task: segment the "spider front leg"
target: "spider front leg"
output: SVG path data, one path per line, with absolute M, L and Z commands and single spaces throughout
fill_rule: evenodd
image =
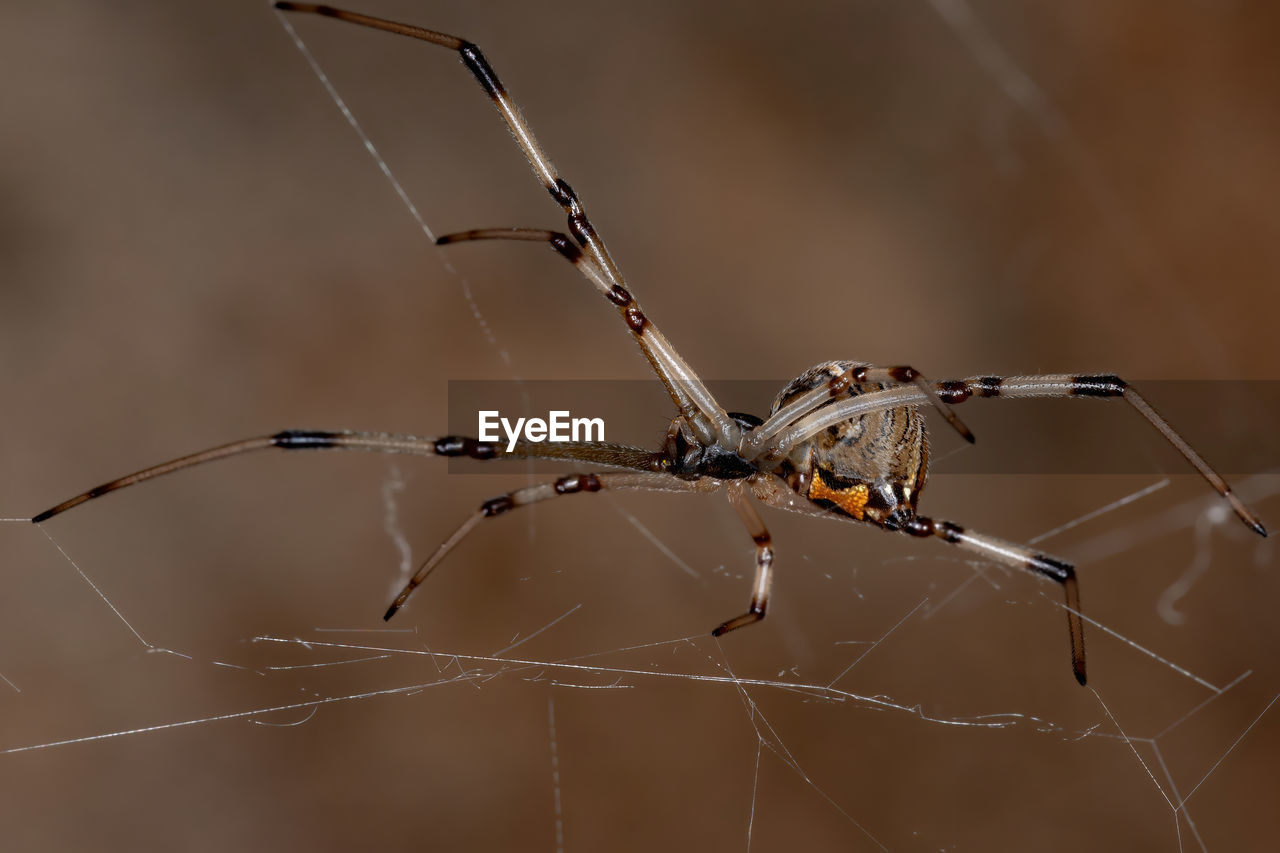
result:
M 741 435 L 739 428 L 676 350 L 642 310 L 635 298 L 625 286 L 610 275 L 566 234 L 549 229 L 513 228 L 476 229 L 443 235 L 436 240 L 437 245 L 483 240 L 509 240 L 547 243 L 558 254 L 568 261 L 614 305 L 658 378 L 662 382 L 686 422 L 702 444 L 718 443 L 727 449 L 736 447 Z
M 696 492 L 714 492 L 720 488 L 721 481 L 709 479 L 689 481 L 654 473 L 597 473 L 568 475 L 553 482 L 521 488 L 487 500 L 442 543 L 429 559 L 425 561 L 397 596 L 384 615 L 384 620 L 390 620 L 405 603 L 410 595 L 459 543 L 483 520 L 501 515 L 513 510 L 547 500 L 581 492 L 594 493 L 609 489 L 624 489 L 691 493 Z
M 133 485 L 193 467 L 263 450 L 308 451 L 355 451 L 424 456 L 465 457 L 483 461 L 504 457 L 564 459 L 644 472 L 654 471 L 658 456 L 650 451 L 606 442 L 532 443 L 521 441 L 509 452 L 497 443 L 458 436 L 428 438 L 383 432 L 312 430 L 292 429 L 270 435 L 247 438 L 173 459 L 109 481 L 72 497 L 33 516 L 31 520 L 38 524 L 89 501 Z
M 809 373 L 822 369 L 827 370 L 828 380 L 799 395 L 770 415 L 767 420 L 744 437 L 742 452 L 751 458 L 760 455 L 773 439 L 789 426 L 833 401 L 864 393 L 867 385 L 887 388 L 896 385 L 913 385 L 922 392 L 935 409 L 960 436 L 970 443 L 975 443 L 974 435 L 943 398 L 936 384 L 930 381 L 913 367 L 906 365 L 883 367 L 845 362 L 831 362 L 813 369 Z M 839 369 L 846 364 L 848 369 Z
M 711 477 L 689 482 L 660 472 L 662 455 L 647 450 L 605 442 L 530 443 L 522 440 L 509 450 L 496 443 L 458 436 L 427 438 L 392 433 L 315 430 L 287 430 L 275 434 L 249 438 L 214 447 L 145 468 L 87 490 L 31 517 L 37 525 L 80 505 L 129 486 L 197 466 L 263 450 L 310 451 L 356 451 L 424 456 L 465 457 L 485 461 L 503 457 L 560 459 L 591 463 L 624 470 L 616 472 L 564 476 L 553 482 L 527 487 L 490 499 L 447 538 L 404 587 L 383 617 L 389 620 L 426 576 L 483 520 L 523 506 L 579 492 L 594 493 L 608 488 L 676 492 L 715 492 L 724 483 Z
M 1062 585 L 1064 592 L 1070 641 L 1073 673 L 1081 685 L 1086 685 L 1085 645 L 1077 579 L 1073 565 L 1029 548 L 994 537 L 969 531 L 953 523 L 916 516 L 902 528 L 903 532 L 920 537 L 934 536 L 945 542 L 1016 568 L 1020 568 L 1050 579 Z
M 953 405 L 975 398 L 1048 398 L 1123 399 L 1166 439 L 1230 506 L 1241 522 L 1264 538 L 1268 533 L 1260 520 L 1233 492 L 1223 477 L 1127 382 L 1116 375 L 1059 375 L 1033 376 L 987 376 L 938 382 L 935 389 L 943 402 Z M 916 387 L 903 385 L 832 402 L 803 417 L 781 430 L 757 451 L 757 459 L 768 461 L 782 459 L 795 448 L 830 427 L 868 413 L 928 402 L 929 397 Z
M 756 563 L 751 602 L 747 611 L 741 615 L 725 622 L 712 631 L 712 636 L 716 637 L 761 620 L 765 617 L 772 580 L 771 570 L 773 555 L 770 535 L 761 518 L 745 494 L 742 481 L 732 481 L 727 488 L 729 500 L 743 522 L 756 545 Z
M 641 310 L 604 242 L 589 219 L 579 196 L 557 171 L 505 87 L 476 44 L 449 34 L 319 4 L 280 1 L 273 5 L 282 12 L 310 13 L 423 41 L 455 52 L 490 99 L 541 184 L 566 214 L 568 229 L 576 248 L 580 247 L 586 262 L 578 266 L 606 298 L 618 306 L 629 331 L 682 415 L 702 444 L 718 443 L 727 450 L 736 448 L 742 434 L 739 426 L 722 408 L 694 372 Z M 488 236 L 496 236 L 496 232 L 483 232 Z

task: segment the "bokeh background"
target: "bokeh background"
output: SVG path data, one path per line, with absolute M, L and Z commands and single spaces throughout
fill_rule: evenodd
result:
M 1045 550 L 1079 562 L 1087 615 L 1218 690 L 1091 626 L 1092 693 L 1071 680 L 1056 590 L 922 542 L 770 512 L 778 574 L 770 620 L 716 644 L 705 632 L 746 604 L 752 549 L 723 499 L 637 495 L 582 497 L 501 520 L 465 544 L 389 627 L 379 619 L 402 571 L 397 534 L 420 560 L 482 499 L 528 481 L 527 474 L 454 474 L 436 460 L 296 456 L 244 458 L 119 493 L 38 528 L 17 520 L 0 525 L 4 594 L 0 599 L 0 826 L 11 849 L 705 849 L 1262 850 L 1277 836 L 1277 714 L 1280 581 L 1273 549 L 1221 514 L 1200 480 L 1172 463 L 1167 487 L 1044 541 Z M 457 33 L 481 44 L 587 206 L 649 313 L 704 377 L 782 381 L 829 357 L 912 364 L 934 375 L 1109 371 L 1144 380 L 1276 380 L 1278 118 L 1272 8 L 1260 3 L 1006 2 L 710 4 L 375 2 L 361 10 Z M 443 432 L 450 379 L 642 380 L 646 366 L 605 304 L 551 253 L 526 245 L 461 246 L 443 255 L 425 240 L 264 3 L 67 2 L 5 6 L 0 25 L 0 516 L 21 519 L 97 482 L 194 449 L 292 426 Z M 494 224 L 558 227 L 561 221 L 467 73 L 439 49 L 318 19 L 294 21 L 436 233 Z M 1006 406 L 1049 406 L 1040 442 L 1051 448 L 1131 422 L 1121 407 L 997 402 L 961 410 L 981 440 L 969 451 L 938 435 L 939 468 L 921 508 L 1023 542 L 1163 479 L 1159 474 L 946 475 L 947 456 L 1001 453 L 981 437 Z M 1275 412 L 1238 393 L 1206 406 L 1186 429 L 1205 453 L 1274 439 Z M 1280 526 L 1276 476 L 1232 471 L 1265 520 Z M 658 442 L 671 413 L 659 403 L 610 432 L 610 439 Z M 367 647 L 485 657 L 523 640 L 507 657 L 600 666 L 600 671 L 368 651 Z M 1157 610 L 1162 595 L 1194 572 L 1172 625 Z M 877 696 L 920 713 L 875 708 L 857 697 Z M 934 722 L 996 718 L 1002 730 Z M 255 642 L 261 636 L 358 647 Z M 725 401 L 759 412 L 768 398 Z

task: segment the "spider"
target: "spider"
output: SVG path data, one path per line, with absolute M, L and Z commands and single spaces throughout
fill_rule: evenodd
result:
M 424 562 L 389 607 L 384 618 L 390 619 L 445 557 L 483 521 L 537 502 L 574 494 L 624 489 L 692 493 L 724 492 L 755 544 L 755 569 L 749 608 L 711 631 L 717 637 L 765 618 L 769 602 L 774 554 L 770 535 L 753 502 L 809 515 L 853 521 L 918 537 L 932 537 L 982 557 L 1047 578 L 1063 586 L 1073 674 L 1080 684 L 1086 684 L 1084 633 L 1074 565 L 1028 547 L 919 514 L 916 507 L 928 473 L 927 432 L 921 406 L 933 406 L 966 441 L 974 438 L 951 408 L 972 398 L 1076 397 L 1125 400 L 1175 447 L 1249 527 L 1264 537 L 1267 530 L 1222 478 L 1132 387 L 1116 375 L 983 376 L 932 383 L 911 366 L 879 367 L 852 361 L 826 361 L 808 370 L 781 389 L 766 418 L 726 411 L 639 305 L 573 189 L 556 170 L 478 46 L 448 34 L 321 5 L 277 1 L 277 10 L 320 15 L 417 39 L 457 52 L 492 102 L 540 182 L 567 215 L 567 232 L 522 228 L 472 230 L 439 237 L 439 245 L 490 239 L 543 242 L 575 267 L 613 306 L 678 410 L 659 449 L 651 450 L 601 441 L 551 444 L 519 441 L 509 450 L 497 443 L 457 436 L 427 438 L 381 432 L 294 430 L 240 440 L 161 463 L 90 489 L 32 517 L 36 524 L 110 492 L 189 467 L 258 450 L 348 450 L 489 460 L 501 457 L 535 457 L 568 460 L 607 470 L 569 475 L 485 500 Z

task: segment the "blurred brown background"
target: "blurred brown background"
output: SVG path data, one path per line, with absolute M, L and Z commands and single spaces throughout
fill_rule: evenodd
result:
M 1252 673 L 1221 695 L 1093 626 L 1089 632 L 1093 694 L 1071 680 L 1056 591 L 929 544 L 770 512 L 779 570 L 770 620 L 716 644 L 704 633 L 746 604 L 751 548 L 724 500 L 637 495 L 582 497 L 493 523 L 461 548 L 383 634 L 380 617 L 399 575 L 395 528 L 421 560 L 482 499 L 525 482 L 521 476 L 452 476 L 434 460 L 302 456 L 245 458 L 117 494 L 47 525 L 1 524 L 0 719 L 0 825 L 11 849 L 557 849 L 557 802 L 565 850 L 1264 849 L 1277 832 L 1276 708 L 1229 750 L 1280 690 L 1275 552 L 1231 521 L 1212 525 L 1205 485 L 1176 466 L 1165 489 L 1043 542 L 1048 551 L 1078 561 L 1087 615 L 1219 688 Z M 361 10 L 458 33 L 480 44 L 587 205 L 649 313 L 704 377 L 781 380 L 829 357 L 912 364 L 934 375 L 1110 370 L 1135 379 L 1277 379 L 1277 101 L 1273 9 L 1262 3 L 826 3 L 752 4 L 430 3 L 377 0 Z M 604 303 L 551 253 L 524 245 L 460 246 L 443 255 L 424 239 L 264 3 L 10 3 L 0 15 L 0 425 L 0 516 L 25 517 L 102 480 L 194 449 L 291 426 L 442 432 L 448 379 L 640 379 L 646 367 Z M 560 226 L 561 221 L 467 73 L 444 51 L 323 20 L 293 19 L 436 233 L 486 225 Z M 1023 542 L 1159 480 L 1157 476 L 937 476 L 921 509 Z M 258 636 L 488 657 L 572 612 L 507 655 L 530 662 L 585 658 L 603 671 L 463 662 L 486 677 L 461 681 L 448 659 L 251 641 Z M 1244 440 L 1273 415 L 1243 400 L 1204 413 L 1202 452 Z M 920 710 L 920 715 L 776 686 L 735 687 L 724 675 L 823 686 L 892 630 L 836 687 Z M 656 443 L 671 413 L 660 403 L 646 420 L 610 427 L 610 439 Z M 1241 481 L 1263 518 L 1280 527 L 1275 476 Z M 1176 627 L 1157 614 L 1159 597 L 1195 569 Z M 249 712 L 422 684 L 428 689 L 266 713 Z M 997 401 L 961 411 L 978 432 L 1001 416 Z M 991 715 L 1014 724 L 1005 730 L 942 725 Z M 155 726 L 164 729 L 62 746 L 29 747 Z M 103 604 L 70 561 L 96 583 L 145 643 Z M 1134 415 L 1099 404 L 1090 428 Z M 731 408 L 761 411 L 764 400 L 725 400 Z M 1195 788 L 1184 815 L 1169 806 Z

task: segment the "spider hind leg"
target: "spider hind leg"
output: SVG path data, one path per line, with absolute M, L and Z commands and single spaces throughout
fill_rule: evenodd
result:
M 1087 681 L 1084 637 L 1078 585 L 1074 567 L 1071 563 L 998 538 L 973 532 L 953 523 L 917 516 L 902 528 L 908 534 L 920 537 L 937 537 L 943 541 L 1012 567 L 1027 570 L 1059 583 L 1063 588 L 1071 649 L 1072 669 L 1076 680 L 1083 686 Z

